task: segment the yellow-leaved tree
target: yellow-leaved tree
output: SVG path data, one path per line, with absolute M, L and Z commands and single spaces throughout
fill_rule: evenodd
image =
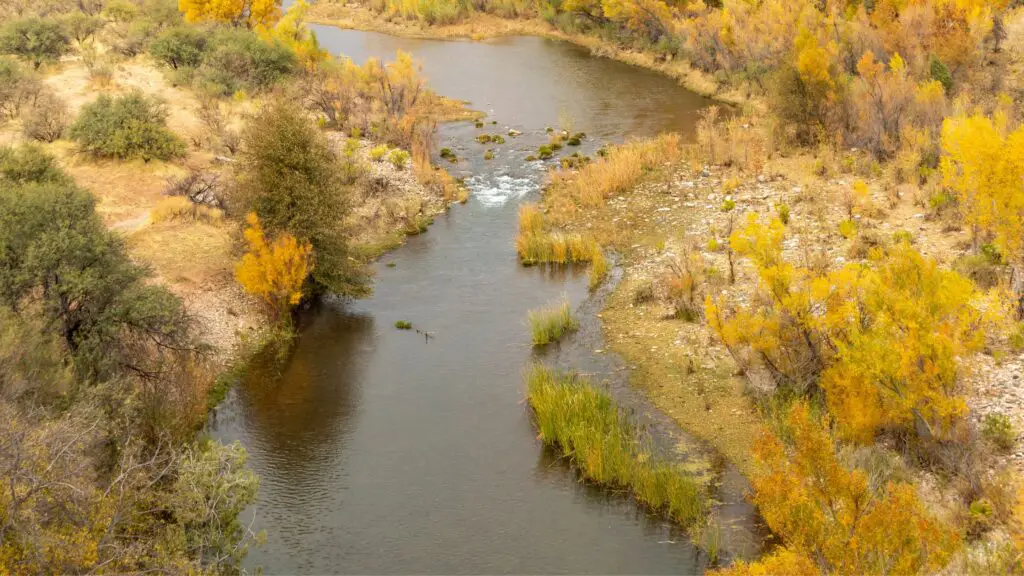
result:
M 782 539 L 782 546 L 761 560 L 750 564 L 741 562 L 716 574 L 722 576 L 785 574 L 907 574 L 930 573 L 942 568 L 961 545 L 958 533 L 931 517 L 911 484 L 892 482 L 873 486 L 865 471 L 845 465 L 836 455 L 836 443 L 829 430 L 829 420 L 815 417 L 806 402 L 798 401 L 790 408 L 784 423 L 785 435 L 792 440 L 787 443 L 774 434 L 766 433 L 755 446 L 756 469 L 751 479 L 755 493 L 753 500 L 768 525 Z
M 238 25 L 244 25 L 251 29 L 259 29 L 263 30 L 271 28 L 281 16 L 280 0 L 178 0 L 179 9 L 187 22 L 197 22 L 208 21 Z
M 987 332 L 1004 322 L 1005 306 L 998 293 L 982 295 L 969 280 L 923 256 L 905 243 L 872 252 L 866 262 L 849 264 L 831 272 L 818 272 L 786 262 L 781 253 L 784 228 L 777 219 L 765 225 L 754 216 L 729 241 L 737 254 L 752 259 L 760 279 L 759 296 L 750 303 L 726 310 L 724 300 L 706 300 L 705 313 L 710 326 L 749 375 L 767 371 L 774 383 L 801 393 L 821 388 L 843 438 L 868 443 L 880 431 L 894 428 L 911 429 L 924 437 L 950 438 L 967 411 L 961 375 L 961 359 L 983 348 Z
M 305 0 L 299 0 L 288 8 L 284 15 L 271 27 L 262 27 L 260 35 L 267 41 L 277 41 L 291 49 L 296 55 L 301 64 L 311 70 L 331 58 L 326 50 L 321 49 L 315 34 L 306 25 L 306 17 L 309 6 Z
M 1009 132 L 1007 114 L 998 110 L 993 118 L 981 115 L 951 117 L 944 121 L 942 129 L 943 156 L 941 162 L 944 185 L 955 192 L 966 224 L 970 226 L 975 249 L 984 243 L 992 242 L 1014 270 L 1014 291 L 1018 299 L 1018 317 L 1024 312 L 1024 126 Z
M 249 246 L 235 270 L 236 278 L 246 291 L 262 299 L 267 305 L 276 321 L 284 318 L 290 307 L 298 304 L 302 296 L 302 286 L 312 267 L 311 260 L 312 246 L 307 242 L 299 242 L 292 234 L 282 233 L 272 242 L 268 242 L 258 218 L 253 212 L 247 215 L 248 227 L 243 234 Z

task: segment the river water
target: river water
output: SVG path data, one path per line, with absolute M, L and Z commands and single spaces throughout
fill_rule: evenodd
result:
M 577 46 L 526 36 L 486 42 L 414 40 L 317 26 L 316 31 L 323 47 L 361 62 L 368 57 L 390 58 L 400 48 L 419 58 L 432 88 L 488 114 L 483 130 L 464 122 L 441 127 L 438 146 L 452 148 L 463 161 L 451 171 L 467 178 L 472 199 L 439 217 L 428 231 L 382 259 L 372 299 L 322 306 L 307 316 L 289 359 L 278 371 L 257 370 L 230 394 L 213 421 L 213 434 L 221 440 L 241 440 L 262 482 L 257 502 L 246 515 L 269 534 L 267 544 L 252 551 L 245 564 L 272 573 L 700 573 L 708 562 L 681 531 L 619 494 L 588 485 L 538 443 L 523 403 L 522 373 L 532 357 L 525 320 L 527 310 L 567 297 L 575 306 L 587 299 L 585 271 L 524 268 L 517 264 L 513 247 L 518 203 L 537 196 L 547 164 L 523 160 L 548 138 L 544 128 L 566 125 L 588 134 L 581 151 L 591 153 L 601 143 L 666 131 L 691 132 L 699 110 L 710 102 L 651 72 L 591 56 Z M 482 132 L 506 134 L 511 127 L 524 133 L 502 145 L 482 146 L 472 139 Z M 396 320 L 406 320 L 433 337 L 393 328 Z M 482 160 L 487 147 L 495 149 L 495 160 Z

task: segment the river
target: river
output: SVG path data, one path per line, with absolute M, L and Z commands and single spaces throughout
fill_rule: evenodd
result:
M 547 164 L 523 160 L 547 140 L 546 128 L 567 124 L 588 134 L 581 151 L 590 154 L 602 143 L 667 131 L 691 133 L 699 110 L 711 102 L 652 72 L 592 56 L 578 47 L 541 38 L 517 37 L 485 42 L 416 40 L 316 26 L 321 46 L 359 62 L 369 57 L 390 58 L 400 48 L 419 58 L 432 89 L 488 113 L 483 130 L 464 122 L 441 127 L 438 146 L 452 148 L 463 161 L 451 171 L 468 179 L 472 199 L 439 217 L 427 232 L 382 258 L 372 299 L 322 306 L 306 317 L 290 357 L 278 372 L 256 370 L 228 395 L 212 424 L 217 439 L 242 441 L 262 482 L 257 501 L 244 520 L 255 514 L 255 528 L 267 530 L 268 542 L 250 553 L 245 565 L 272 573 L 701 573 L 708 560 L 679 529 L 620 494 L 589 485 L 539 444 L 524 406 L 522 373 L 533 356 L 525 323 L 526 311 L 564 297 L 577 306 L 587 300 L 585 271 L 524 268 L 517 264 L 513 247 L 518 203 L 537 196 Z M 503 145 L 480 145 L 473 138 L 483 132 L 506 134 L 510 128 L 523 132 Z M 394 329 L 396 320 L 407 320 L 434 337 Z M 601 345 L 599 332 L 576 348 Z M 494 160 L 482 159 L 487 147 L 495 150 Z

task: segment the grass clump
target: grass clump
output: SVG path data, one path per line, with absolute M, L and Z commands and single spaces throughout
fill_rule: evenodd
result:
M 399 320 L 395 322 L 395 328 L 401 330 L 410 330 L 413 326 L 411 322 L 404 320 Z
M 667 162 L 675 161 L 681 156 L 680 137 L 674 134 L 664 134 L 656 138 L 631 142 L 623 145 L 608 148 L 603 154 L 599 151 L 599 159 L 584 165 L 576 172 L 566 170 L 558 171 L 553 175 L 550 190 L 553 195 L 567 195 L 574 200 L 588 206 L 601 206 L 606 198 L 623 193 L 635 186 L 646 174 Z
M 982 431 L 983 436 L 1000 450 L 1004 452 L 1010 452 L 1013 448 L 1016 442 L 1016 432 L 1008 416 L 1004 414 L 994 413 L 986 415 L 983 422 Z
M 458 159 L 456 154 L 449 148 L 442 148 L 440 151 L 440 158 L 444 159 L 452 163 L 457 163 Z
M 656 510 L 661 511 L 684 526 L 695 526 L 706 517 L 708 506 L 707 493 L 701 485 L 677 466 L 656 456 L 636 425 L 622 413 L 608 394 L 581 378 L 558 373 L 538 364 L 533 366 L 526 375 L 527 385 L 527 399 L 542 441 L 557 449 L 577 466 L 588 479 L 617 488 L 628 489 L 636 499 Z
M 578 323 L 572 311 L 568 302 L 564 301 L 560 304 L 552 305 L 541 309 L 529 311 L 528 317 L 532 338 L 533 346 L 542 346 L 560 340 L 562 336 L 577 329 Z
M 223 211 L 216 208 L 194 203 L 184 196 L 169 196 L 160 200 L 150 213 L 150 218 L 153 223 L 172 221 L 193 221 L 216 225 L 223 221 Z
M 591 290 L 595 290 L 603 283 L 608 271 L 608 264 L 603 252 L 599 246 L 595 246 L 594 252 L 591 261 L 591 267 L 589 273 L 588 283 Z
M 591 237 L 576 233 L 560 233 L 547 230 L 540 208 L 536 204 L 528 203 L 520 206 L 519 234 L 516 239 L 515 244 L 521 262 L 525 265 L 548 264 L 546 263 L 561 264 L 573 262 L 591 262 L 597 248 L 596 241 Z

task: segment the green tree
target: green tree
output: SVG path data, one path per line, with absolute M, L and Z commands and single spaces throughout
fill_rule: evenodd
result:
M 55 61 L 65 54 L 69 48 L 69 40 L 59 23 L 53 20 L 32 17 L 13 21 L 0 28 L 0 52 L 8 54 L 14 54 L 32 62 L 34 68 L 38 69 L 43 63 Z
M 160 34 L 150 47 L 150 53 L 155 59 L 176 70 L 180 67 L 194 68 L 200 66 L 207 43 L 207 31 L 194 26 L 178 26 L 167 30 Z
M 351 187 L 344 177 L 343 167 L 324 136 L 296 106 L 278 99 L 262 109 L 249 122 L 243 134 L 244 141 L 241 176 L 237 191 L 240 207 L 246 212 L 254 212 L 270 233 L 289 233 L 300 242 L 309 242 L 313 248 L 312 286 L 303 292 L 308 295 L 328 291 L 339 295 L 356 297 L 369 294 L 368 274 L 365 264 L 352 256 L 346 228 L 343 224 L 350 209 Z

